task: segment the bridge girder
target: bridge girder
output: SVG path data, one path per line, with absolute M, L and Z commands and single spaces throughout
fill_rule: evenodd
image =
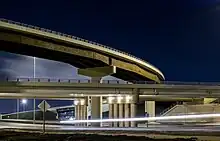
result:
M 0 28 L 0 34 L 1 50 L 13 53 L 38 57 L 68 63 L 79 68 L 88 68 L 97 67 L 112 66 L 116 66 L 118 69 L 117 73 L 112 74 L 112 76 L 128 81 L 139 80 L 150 80 L 155 82 L 160 83 L 161 78 L 159 78 L 156 74 L 149 70 L 143 68 L 136 64 L 135 63 L 120 59 L 114 57 L 94 50 L 89 50 L 84 47 L 74 44 L 67 43 L 61 42 L 55 40 L 37 37 L 33 35 L 29 35 L 13 31 L 7 31 Z

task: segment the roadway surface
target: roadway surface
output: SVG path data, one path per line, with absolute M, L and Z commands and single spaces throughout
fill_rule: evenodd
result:
M 136 140 L 138 136 L 141 137 L 145 137 L 152 138 L 148 140 L 156 139 L 165 140 L 165 139 L 170 140 L 187 140 L 194 141 L 195 139 L 199 141 L 219 141 L 220 139 L 220 126 L 206 126 L 208 125 L 202 126 L 183 126 L 165 125 L 161 126 L 159 125 L 155 125 L 158 127 L 132 128 L 108 128 L 104 127 L 100 128 L 88 127 L 81 127 L 62 125 L 46 125 L 46 132 L 49 136 L 54 134 L 60 136 L 63 134 L 70 138 L 69 136 L 79 135 L 85 137 L 88 133 L 91 139 L 91 134 L 96 135 L 103 135 L 99 137 L 103 138 L 105 135 L 107 138 L 112 137 L 116 137 L 118 140 L 120 136 L 121 137 L 123 138 L 122 140 Z M 39 137 L 39 133 L 42 133 L 42 125 L 40 124 L 32 124 L 16 123 L 0 122 L 0 132 L 4 133 L 4 135 L 9 134 L 9 138 L 11 138 L 10 133 L 11 135 L 15 134 L 19 136 L 25 137 L 21 134 L 27 133 L 29 140 L 31 136 Z M 131 136 L 136 137 L 132 139 L 131 139 L 130 138 L 132 138 L 128 136 Z M 127 136 L 130 139 L 124 139 Z M 49 139 L 47 140 L 49 140 L 53 137 L 49 137 Z M 109 140 L 115 140 L 113 139 L 109 138 L 111 139 Z M 126 136 L 121 136 L 123 135 L 127 135 Z M 97 137 L 94 139 L 97 140 Z
M 147 127 L 128 128 L 130 127 L 123 128 L 117 127 L 118 128 L 111 127 L 113 128 L 107 127 L 82 127 L 62 125 L 46 125 L 46 129 L 50 131 L 126 131 L 145 132 L 149 131 L 162 132 L 219 132 L 220 134 L 220 126 L 206 126 L 208 125 L 201 126 L 203 125 L 197 126 L 193 125 L 189 126 L 173 125 L 154 125 Z M 40 124 L 36 124 L 18 123 L 0 122 L 0 128 L 3 129 L 21 129 L 36 130 L 40 130 L 42 129 L 42 125 Z M 155 127 L 152 126 L 157 126 Z

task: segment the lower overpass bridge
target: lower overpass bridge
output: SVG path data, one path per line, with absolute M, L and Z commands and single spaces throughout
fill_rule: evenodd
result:
M 105 80 L 100 83 L 92 83 L 91 80 L 62 79 L 46 79 L 40 78 L 42 79 L 34 78 L 36 79 L 28 78 L 19 78 L 14 80 L 8 80 L 0 81 L 0 97 L 5 98 L 21 97 L 34 98 L 48 98 L 59 99 L 65 98 L 69 99 L 70 98 L 74 98 L 92 96 L 100 96 L 104 97 L 115 96 L 125 96 L 129 95 L 133 96 L 137 96 L 137 95 L 141 98 L 146 98 L 155 97 L 155 99 L 161 97 L 168 97 L 191 98 L 196 98 L 211 97 L 216 98 L 220 97 L 220 84 L 216 83 L 205 83 L 199 82 L 201 83 L 177 82 L 162 82 L 161 84 L 157 84 L 147 81 L 136 81 L 136 83 L 131 83 L 123 81 L 117 80 Z
M 86 119 L 86 108 L 89 104 L 91 107 L 91 115 L 94 119 L 98 119 L 102 118 L 102 108 L 103 100 L 106 100 L 109 105 L 109 114 L 111 118 L 131 118 L 136 116 L 136 112 L 138 104 L 143 101 L 145 102 L 145 112 L 148 112 L 150 116 L 155 116 L 155 100 L 164 98 L 171 99 L 176 98 L 176 101 L 178 98 L 187 99 L 194 99 L 200 101 L 206 98 L 215 98 L 215 99 L 220 97 L 220 85 L 217 83 L 195 83 L 165 82 L 160 84 L 156 84 L 148 82 L 136 82 L 136 84 L 132 84 L 127 82 L 121 81 L 102 81 L 102 83 L 93 83 L 89 80 L 65 80 L 37 79 L 19 79 L 11 81 L 9 80 L 0 82 L 0 98 L 30 98 L 53 99 L 66 99 L 78 101 L 77 104 L 75 101 L 76 111 L 82 111 L 77 114 L 84 115 L 80 119 Z M 129 122 L 125 122 L 123 123 L 119 123 L 120 127 L 124 126 L 129 127 L 127 126 L 135 127 L 135 122 L 127 123 Z

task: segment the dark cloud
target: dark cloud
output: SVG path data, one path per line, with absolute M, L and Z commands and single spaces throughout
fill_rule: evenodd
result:
M 5 53 L 0 53 L 0 61 L 1 59 L 0 68 L 0 77 L 1 79 L 10 78 L 33 78 L 34 76 L 34 61 L 33 57 L 17 55 L 15 54 L 6 53 L 4 52 Z M 65 63 L 49 60 L 38 58 L 36 58 L 35 63 L 35 77 L 38 78 L 50 78 L 69 79 L 89 79 L 89 77 L 81 76 L 77 74 L 77 68 Z M 112 76 L 108 76 L 104 78 L 107 79 L 113 80 L 116 78 L 110 77 Z

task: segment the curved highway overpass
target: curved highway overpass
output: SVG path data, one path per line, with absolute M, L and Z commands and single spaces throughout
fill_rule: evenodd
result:
M 103 45 L 69 35 L 33 26 L 11 21 L 2 19 L 0 21 L 0 50 L 8 52 L 31 56 L 34 56 L 47 59 L 65 62 L 79 68 L 83 69 L 98 68 L 110 66 L 114 66 L 116 69 L 116 73 L 110 74 L 113 76 L 127 81 L 138 80 L 148 80 L 158 82 L 165 79 L 161 71 L 149 63 L 141 59 L 126 53 Z

